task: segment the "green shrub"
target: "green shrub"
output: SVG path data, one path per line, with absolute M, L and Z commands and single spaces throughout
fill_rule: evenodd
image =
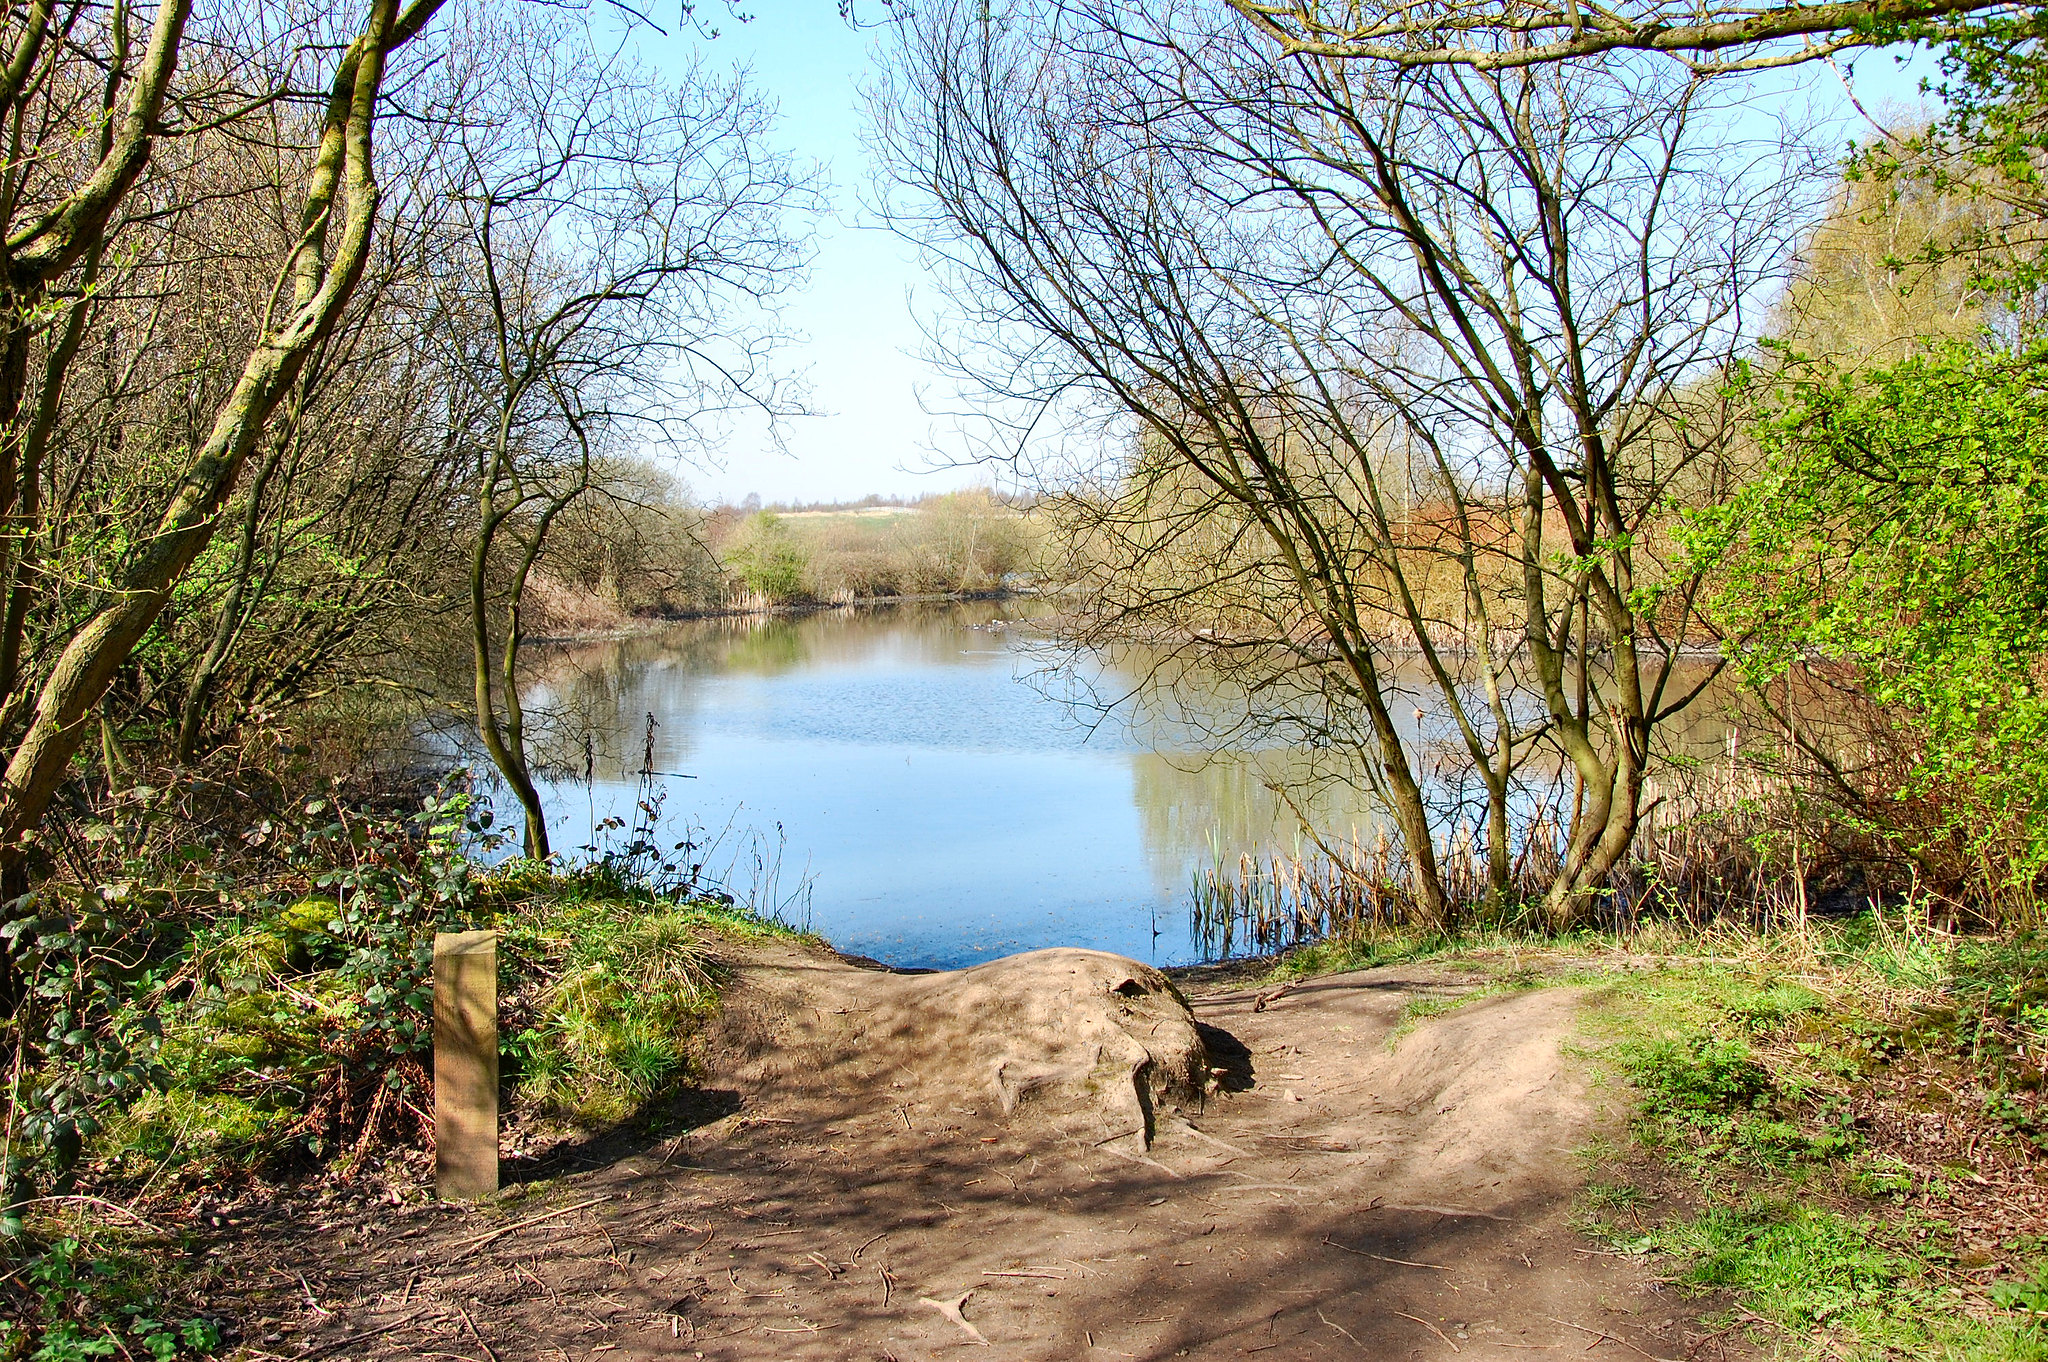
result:
M 777 515 L 764 511 L 747 518 L 725 550 L 725 565 L 747 592 L 777 605 L 804 597 L 810 555 Z
M 1775 1090 L 1768 1071 L 1755 1060 L 1747 1041 L 1695 1035 L 1626 1046 L 1619 1057 L 1627 1073 L 1644 1091 L 1647 1111 L 1724 1115 L 1764 1107 Z
M 176 1359 L 213 1356 L 222 1344 L 221 1329 L 212 1318 L 169 1307 L 153 1287 L 150 1256 L 134 1250 L 91 1251 L 78 1239 L 65 1237 L 26 1253 L 11 1275 L 24 1285 L 17 1318 L 0 1321 L 0 1356 L 25 1358 L 25 1362 L 85 1362 L 89 1359 L 116 1358 L 172 1362 Z
M 1793 1327 L 1807 1327 L 1867 1311 L 1884 1311 L 1897 1292 L 1916 1279 L 1919 1269 L 1911 1257 L 1887 1248 L 1888 1234 L 1880 1223 L 1853 1221 L 1811 1206 L 1759 1200 L 1738 1207 L 1715 1207 L 1694 1218 L 1667 1221 L 1635 1244 L 1675 1255 L 1685 1264 L 1683 1280 L 1694 1286 L 1742 1290 L 1759 1314 Z

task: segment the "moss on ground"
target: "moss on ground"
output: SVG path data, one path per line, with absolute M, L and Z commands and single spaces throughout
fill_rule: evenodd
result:
M 208 1182 L 365 1155 L 396 1140 L 402 1146 L 424 1133 L 427 982 L 434 922 L 364 938 L 331 898 L 306 897 L 269 913 L 225 920 L 164 968 L 174 985 L 163 1001 L 158 1087 L 108 1123 L 88 1151 L 102 1178 L 155 1185 Z M 569 871 L 516 863 L 477 880 L 469 924 L 499 929 L 506 1107 L 592 1127 L 616 1124 L 676 1093 L 693 1075 L 693 1039 L 715 1007 L 725 978 L 718 943 L 794 933 L 724 902 L 669 900 L 597 869 Z

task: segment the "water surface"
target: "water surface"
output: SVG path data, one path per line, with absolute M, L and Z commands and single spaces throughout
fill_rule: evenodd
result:
M 760 830 L 780 846 L 782 890 L 807 880 L 809 925 L 842 949 L 902 965 L 953 967 L 1037 946 L 1095 946 L 1162 964 L 1199 959 L 1185 896 L 1193 872 L 1219 855 L 1297 843 L 1296 820 L 1261 783 L 1261 771 L 1291 757 L 1267 751 L 1208 758 L 1196 736 L 1122 706 L 1107 712 L 1076 699 L 1119 695 L 1129 682 L 1105 667 L 1053 673 L 1032 619 L 1044 609 L 1022 601 L 835 611 L 787 618 L 699 621 L 547 656 L 537 665 L 528 703 L 560 713 L 564 728 L 595 731 L 590 783 L 560 782 L 547 790 L 551 835 L 560 849 L 582 845 L 606 814 L 630 817 L 650 714 L 669 828 Z M 1315 804 L 1330 827 L 1370 826 L 1374 815 L 1363 801 L 1340 792 Z
M 1202 959 L 1187 892 L 1194 873 L 1247 852 L 1306 849 L 1297 814 L 1267 788 L 1272 776 L 1297 789 L 1311 758 L 1285 749 L 1208 751 L 1215 741 L 1178 718 L 1109 701 L 1132 690 L 1141 658 L 1058 667 L 1040 627 L 1044 605 L 1013 601 L 889 607 L 683 623 L 621 641 L 535 654 L 527 702 L 569 738 L 554 743 L 558 760 L 591 778 L 552 783 L 544 789 L 556 849 L 582 847 L 607 815 L 632 820 L 640 769 L 658 771 L 665 841 L 720 834 L 728 860 L 755 833 L 779 856 L 779 890 L 800 920 L 844 950 L 907 966 L 954 967 L 1037 946 L 1070 945 L 1106 949 L 1164 965 Z M 1393 666 L 1396 716 L 1413 751 L 1454 749 L 1419 664 Z M 1372 837 L 1382 816 L 1366 794 L 1339 782 L 1295 801 L 1325 838 Z M 1431 758 L 1420 765 L 1446 828 L 1479 817 L 1478 782 L 1457 780 L 1455 763 Z M 1717 705 L 1702 703 L 1665 729 L 1664 743 L 1709 752 L 1726 739 Z M 744 890 L 754 868 L 745 856 L 733 871 Z

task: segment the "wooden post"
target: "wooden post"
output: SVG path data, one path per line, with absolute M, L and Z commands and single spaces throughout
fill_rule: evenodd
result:
M 492 930 L 436 934 L 434 953 L 435 1128 L 437 1191 L 442 1200 L 472 1199 L 494 1193 L 499 1187 L 499 1053 L 497 1015 L 497 935 Z

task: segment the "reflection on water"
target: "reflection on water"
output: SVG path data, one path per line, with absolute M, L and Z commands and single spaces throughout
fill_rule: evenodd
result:
M 1206 757 L 1194 736 L 1162 717 L 1076 708 L 1074 698 L 1128 688 L 1115 672 L 1048 672 L 1028 601 L 827 612 L 793 618 L 689 622 L 634 638 L 540 656 L 527 701 L 551 713 L 556 733 L 594 735 L 560 743 L 562 764 L 593 779 L 561 782 L 545 791 L 557 846 L 578 846 L 607 814 L 630 818 L 647 717 L 654 716 L 653 766 L 664 778 L 673 836 L 688 826 L 778 829 L 785 840 L 783 879 L 811 878 L 811 926 L 842 949 L 905 965 L 949 967 L 1048 944 L 1093 946 L 1165 964 L 1200 958 L 1188 924 L 1187 891 L 1195 869 L 1247 851 L 1298 845 L 1298 818 L 1266 788 L 1269 778 L 1304 770 L 1302 755 L 1277 750 Z M 1304 807 L 1318 827 L 1342 836 L 1377 825 L 1365 796 L 1329 785 Z
M 527 694 L 530 705 L 553 712 L 559 733 L 593 732 L 590 787 L 566 780 L 546 791 L 557 845 L 583 844 L 597 818 L 629 815 L 647 715 L 655 716 L 654 768 L 667 774 L 667 814 L 678 836 L 685 825 L 778 829 L 786 840 L 782 878 L 811 877 L 811 925 L 841 948 L 906 965 L 952 966 L 1046 944 L 1090 945 L 1164 963 L 1195 958 L 1184 901 L 1193 870 L 1221 853 L 1292 841 L 1295 821 L 1262 785 L 1260 774 L 1287 754 L 1260 753 L 1209 760 L 1175 740 L 1163 721 L 1078 710 L 1068 701 L 1087 689 L 1115 690 L 1116 678 L 1047 672 L 1030 627 L 1031 603 L 1007 602 L 830 612 L 784 619 L 700 621 L 544 657 Z M 1371 821 L 1368 808 L 1331 808 L 1320 807 L 1344 825 Z M 562 764 L 581 772 L 586 753 L 573 739 Z

